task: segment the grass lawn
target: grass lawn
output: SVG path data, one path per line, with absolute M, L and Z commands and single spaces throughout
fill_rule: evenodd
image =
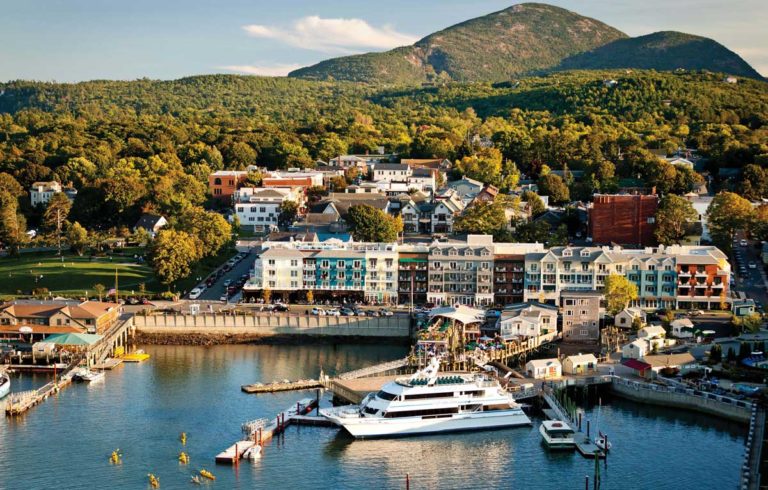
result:
M 114 286 L 116 268 L 118 272 L 118 284 L 121 295 L 137 289 L 140 283 L 145 283 L 147 293 L 161 291 L 162 287 L 155 279 L 149 265 L 134 263 L 133 257 L 102 257 L 94 258 L 65 255 L 63 259 L 50 253 L 26 254 L 19 258 L 0 258 L 0 297 L 10 297 L 20 295 L 29 295 L 34 288 L 46 288 L 54 295 L 62 295 L 80 297 L 87 291 L 88 296 L 95 296 L 93 286 L 98 283 L 103 284 L 107 291 Z

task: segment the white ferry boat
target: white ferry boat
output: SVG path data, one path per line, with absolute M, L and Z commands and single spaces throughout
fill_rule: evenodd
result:
M 350 406 L 321 410 L 321 414 L 358 438 L 405 436 L 419 434 L 490 429 L 531 424 L 530 420 L 513 398 L 512 394 L 505 391 L 496 380 L 490 379 L 481 374 L 439 375 L 439 360 L 433 358 L 428 367 L 407 378 L 402 378 L 386 384 L 379 392 L 369 394 L 359 406 Z
M 548 448 L 553 449 L 573 449 L 575 446 L 574 431 L 569 425 L 561 421 L 553 420 L 548 420 L 541 423 L 539 430 L 543 439 Z

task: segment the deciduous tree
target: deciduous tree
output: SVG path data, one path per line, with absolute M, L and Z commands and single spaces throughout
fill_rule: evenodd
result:
M 199 245 L 194 238 L 185 232 L 171 229 L 163 229 L 158 234 L 152 244 L 150 255 L 155 274 L 162 283 L 169 286 L 173 283 L 190 275 L 192 264 L 200 258 Z
M 722 248 L 728 250 L 732 245 L 732 240 L 738 230 L 746 230 L 751 223 L 753 215 L 753 209 L 751 203 L 747 200 L 732 192 L 722 192 L 715 196 L 707 211 L 708 219 L 708 224 L 713 241 Z
M 357 205 L 350 207 L 347 220 L 355 240 L 365 242 L 393 242 L 397 240 L 399 234 L 403 229 L 402 221 L 395 218 L 380 210 L 368 205 Z
M 637 288 L 635 284 L 628 280 L 625 276 L 616 274 L 610 274 L 605 280 L 604 294 L 606 301 L 607 311 L 614 316 L 627 307 L 629 303 L 637 298 L 638 294 Z
M 654 232 L 659 243 L 666 245 L 679 244 L 681 240 L 685 237 L 689 223 L 694 222 L 699 216 L 688 199 L 672 194 L 668 194 L 662 199 L 656 214 L 656 228 Z
M 71 249 L 80 256 L 82 256 L 88 244 L 88 231 L 77 222 L 74 222 L 69 228 L 67 232 L 67 241 L 69 244 Z

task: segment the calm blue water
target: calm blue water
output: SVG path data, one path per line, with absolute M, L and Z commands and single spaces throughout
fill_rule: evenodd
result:
M 0 420 L 0 489 L 84 488 L 149 489 L 146 476 L 150 471 L 159 477 L 162 489 L 193 488 L 188 475 L 202 467 L 213 471 L 218 480 L 205 487 L 230 488 L 405 488 L 405 473 L 410 475 L 412 488 L 474 488 L 583 489 L 585 475 L 593 475 L 594 463 L 575 453 L 549 453 L 541 447 L 537 418 L 532 427 L 487 432 L 386 440 L 357 441 L 332 428 L 292 427 L 266 447 L 262 460 L 235 468 L 213 464 L 213 456 L 240 437 L 240 424 L 249 419 L 272 416 L 306 394 L 298 393 L 253 396 L 240 393 L 240 385 L 257 381 L 317 376 L 321 366 L 327 373 L 349 369 L 402 356 L 406 348 L 382 345 L 352 346 L 229 346 L 203 347 L 145 346 L 152 357 L 148 363 L 123 366 L 108 374 L 104 384 L 71 386 L 18 420 Z M 620 400 L 604 400 L 600 427 L 610 435 L 614 448 L 602 473 L 602 489 L 735 489 L 743 451 L 744 427 L 708 417 L 638 405 Z M 14 389 L 26 389 L 45 383 L 45 376 L 14 377 Z M 189 435 L 185 450 L 192 457 L 190 466 L 179 466 L 177 457 L 182 448 L 177 436 L 184 430 Z M 125 456 L 122 466 L 108 464 L 109 452 L 119 447 Z

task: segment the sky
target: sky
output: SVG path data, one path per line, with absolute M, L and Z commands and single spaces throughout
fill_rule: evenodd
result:
M 388 0 L 384 1 L 352 0 L 0 0 L 0 81 L 23 79 L 67 82 L 97 79 L 173 79 L 196 74 L 235 73 L 281 76 L 290 70 L 336 56 L 382 50 L 412 43 L 425 35 L 459 22 L 509 7 L 515 0 Z M 598 19 L 633 36 L 664 30 L 676 30 L 713 38 L 738 54 L 764 75 L 768 75 L 768 0 L 550 0 L 546 2 Z

